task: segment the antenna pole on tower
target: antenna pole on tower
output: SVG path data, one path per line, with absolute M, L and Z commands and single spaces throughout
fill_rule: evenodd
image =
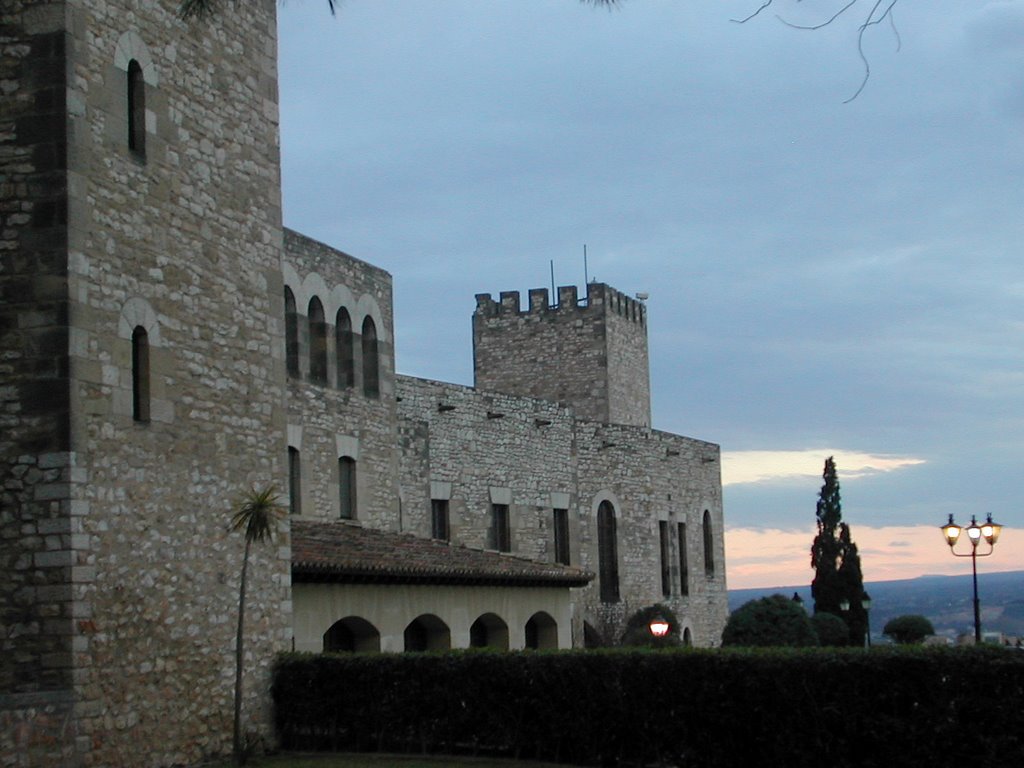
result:
M 584 271 L 585 275 L 584 288 L 589 284 L 589 278 L 587 258 L 587 246 L 585 243 L 583 246 L 583 251 Z

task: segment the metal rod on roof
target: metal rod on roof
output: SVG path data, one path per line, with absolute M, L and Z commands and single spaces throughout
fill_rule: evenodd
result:
M 549 304 L 556 301 L 557 296 L 555 288 L 555 279 L 554 275 L 553 258 L 550 262 L 551 286 L 551 299 L 549 300 Z
M 583 256 L 585 277 L 584 286 L 589 285 L 589 279 L 587 259 L 587 246 L 585 243 L 583 246 Z

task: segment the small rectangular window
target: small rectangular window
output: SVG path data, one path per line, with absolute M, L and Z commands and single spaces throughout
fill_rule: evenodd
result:
M 511 551 L 511 545 L 509 511 L 509 506 L 505 504 L 491 504 L 492 519 L 491 532 L 491 544 L 493 549 L 503 552 L 507 552 Z
M 431 535 L 434 540 L 450 541 L 449 516 L 449 504 L 448 500 L 436 499 L 431 499 Z
M 555 562 L 566 565 L 570 564 L 569 528 L 568 521 L 568 510 L 564 509 L 553 509 L 553 516 L 554 545 L 555 555 Z
M 661 587 L 662 595 L 666 597 L 671 596 L 671 581 L 670 550 L 668 521 L 659 521 L 659 534 L 660 556 L 661 578 Z
M 680 594 L 686 597 L 689 593 L 689 579 L 687 549 L 687 544 L 686 523 L 678 523 L 678 540 L 679 556 L 680 578 Z

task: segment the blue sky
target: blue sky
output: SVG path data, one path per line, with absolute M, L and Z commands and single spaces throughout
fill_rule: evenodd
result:
M 395 286 L 397 365 L 403 373 L 463 383 L 472 381 L 470 318 L 476 293 L 549 286 L 552 260 L 557 284 L 584 283 L 583 246 L 587 246 L 589 275 L 629 293 L 647 291 L 655 426 L 722 445 L 730 587 L 808 582 L 807 550 L 824 458 L 836 454 L 847 520 L 860 544 L 868 580 L 963 570 L 965 564 L 950 557 L 936 530 L 950 512 L 962 520 L 990 513 L 1008 528 L 987 569 L 1024 569 L 1020 484 L 1024 438 L 1024 270 L 1020 259 L 1024 233 L 1024 1 L 897 3 L 893 21 L 868 30 L 864 43 L 872 77 L 853 102 L 864 71 L 857 49 L 857 26 L 868 2 L 817 33 L 786 27 L 825 18 L 821 1 L 779 2 L 746 25 L 733 22 L 755 10 L 759 2 L 626 0 L 613 12 L 562 0 L 346 0 L 332 18 L 323 0 L 290 0 L 280 8 L 280 90 L 285 224 L 392 272 Z

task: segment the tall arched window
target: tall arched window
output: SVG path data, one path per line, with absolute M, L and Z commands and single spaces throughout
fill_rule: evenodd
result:
M 715 576 L 714 550 L 714 541 L 710 513 L 707 509 L 703 514 L 703 544 L 705 571 L 708 578 Z
M 138 422 L 148 422 L 150 418 L 150 369 L 148 332 L 141 326 L 136 326 L 133 330 L 131 339 L 132 359 L 132 393 L 133 419 Z
M 364 393 L 367 397 L 378 398 L 380 393 L 378 344 L 376 328 L 373 319 L 369 315 L 363 320 L 361 346 L 363 366 L 363 387 Z
M 310 380 L 322 384 L 327 382 L 327 329 L 323 307 L 318 297 L 313 297 L 310 301 L 308 308 L 309 336 L 309 354 L 310 358 L 309 371 Z
M 337 386 L 341 388 L 351 388 L 354 384 L 354 354 L 352 325 L 350 316 L 345 308 L 340 308 L 337 314 L 335 328 L 336 348 Z
M 619 582 L 617 560 L 617 536 L 615 510 L 613 506 L 609 501 L 605 500 L 600 503 L 598 510 L 598 549 L 600 592 L 600 598 L 602 602 L 619 602 Z
M 340 519 L 356 520 L 356 461 L 350 457 L 345 456 L 338 459 L 339 483 Z
M 298 377 L 300 372 L 299 359 L 298 318 L 296 303 L 293 292 L 286 286 L 284 290 L 285 308 L 286 364 L 287 373 L 291 376 Z
M 145 158 L 145 84 L 141 66 L 137 60 L 133 59 L 128 63 L 127 72 L 127 104 L 128 144 L 130 151 L 141 158 Z

